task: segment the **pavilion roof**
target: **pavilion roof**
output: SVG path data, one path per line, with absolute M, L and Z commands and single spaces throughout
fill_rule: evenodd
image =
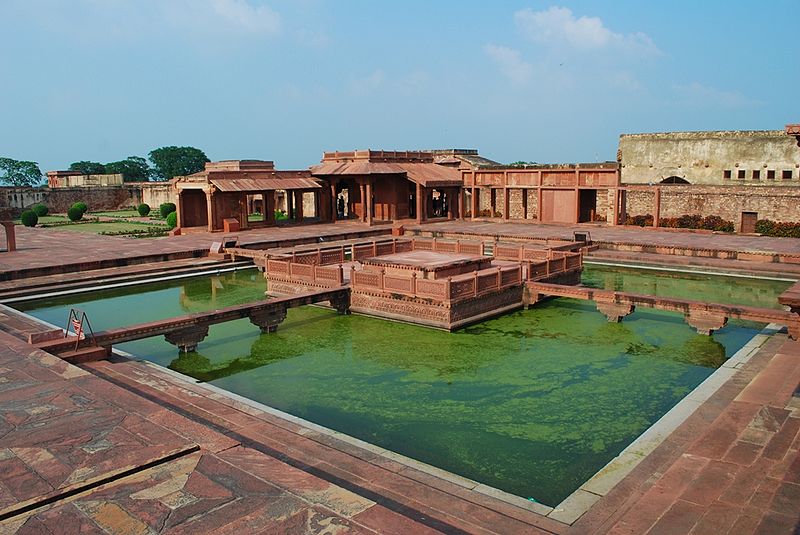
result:
M 459 170 L 433 163 L 399 162 L 336 161 L 324 161 L 319 165 L 311 167 L 312 174 L 316 176 L 327 175 L 347 175 L 354 176 L 403 174 L 412 181 L 426 187 L 433 187 L 460 186 L 462 182 L 462 176 Z
M 223 192 L 257 192 L 277 190 L 293 190 L 318 189 L 323 187 L 318 181 L 311 177 L 309 171 L 285 171 L 249 172 L 234 171 L 230 172 L 208 172 L 208 181 Z

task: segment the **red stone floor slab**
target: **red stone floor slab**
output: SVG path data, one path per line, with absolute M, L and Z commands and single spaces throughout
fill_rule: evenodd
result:
M 136 468 L 196 449 L 193 442 L 122 408 L 105 397 L 102 392 L 103 381 L 52 356 L 34 349 L 4 333 L 0 333 L 0 515 L 25 507 L 106 479 Z M 121 404 L 132 395 L 120 390 L 116 401 Z
M 133 239 L 46 228 L 32 228 L 16 226 L 17 252 L 0 255 L 0 273 L 25 269 L 50 267 L 118 259 L 131 259 L 145 256 L 208 250 L 213 242 L 220 240 L 226 234 L 202 232 L 173 237 L 153 239 Z M 343 222 L 335 224 L 323 224 L 257 229 L 235 233 L 241 245 L 269 242 L 279 243 L 286 240 L 319 239 L 334 239 L 338 236 L 364 232 L 390 232 L 390 226 L 374 226 L 353 222 Z
M 658 534 L 662 533 L 721 534 L 744 535 L 754 533 L 776 534 L 800 532 L 800 399 L 796 395 L 800 386 L 800 342 L 793 342 L 780 335 L 774 337 L 734 376 L 613 490 L 572 526 L 570 533 Z
M 560 531 L 564 525 L 484 494 L 470 491 L 453 483 L 420 472 L 328 435 L 320 434 L 305 427 L 208 389 L 185 381 L 168 372 L 144 363 L 121 360 L 117 362 L 100 362 L 87 365 L 96 373 L 152 399 L 197 421 L 226 430 L 246 447 L 222 452 L 219 456 L 248 468 L 252 473 L 286 488 L 308 500 L 344 512 L 363 499 L 374 501 L 386 511 L 371 510 L 356 514 L 368 525 L 379 520 L 398 522 L 399 532 L 405 531 L 402 526 L 417 524 L 423 528 L 451 532 L 482 533 L 551 533 Z
M 467 496 L 467 490 L 442 480 L 431 486 L 422 478 L 397 475 L 409 467 L 391 462 L 371 463 L 378 456 L 365 450 L 356 458 L 356 446 L 335 448 L 331 436 L 316 442 L 312 430 L 186 381 L 160 368 L 125 360 L 92 364 L 93 374 L 40 351 L 0 331 L 0 533 L 436 533 L 553 533 L 530 520 L 548 525 L 548 520 L 485 495 Z

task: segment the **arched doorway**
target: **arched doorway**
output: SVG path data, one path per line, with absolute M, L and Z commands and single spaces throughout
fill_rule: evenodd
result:
M 664 184 L 677 184 L 688 185 L 691 183 L 690 182 L 683 178 L 676 176 L 671 176 L 664 179 L 659 183 Z

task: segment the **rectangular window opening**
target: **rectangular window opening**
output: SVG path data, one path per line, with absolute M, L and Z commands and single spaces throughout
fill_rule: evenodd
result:
M 753 170 L 752 173 L 752 179 L 755 180 L 760 180 L 760 170 Z
M 737 173 L 737 178 L 741 180 L 745 179 L 746 177 L 746 171 L 742 169 L 739 169 Z
M 726 179 L 731 179 L 732 177 L 732 171 L 730 170 L 724 170 L 723 173 L 723 178 Z
M 782 171 L 782 179 L 787 180 L 791 180 L 792 178 L 792 171 L 790 170 L 786 170 Z
M 767 173 L 767 179 L 770 180 L 774 180 L 775 178 L 775 170 L 768 170 Z

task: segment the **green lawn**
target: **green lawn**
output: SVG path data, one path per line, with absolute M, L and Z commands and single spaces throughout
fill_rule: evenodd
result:
M 119 222 L 101 222 L 66 225 L 55 227 L 51 227 L 51 230 L 63 230 L 77 232 L 85 232 L 92 233 L 109 232 L 132 231 L 139 230 L 158 229 L 160 230 L 167 229 L 166 225 L 151 225 L 128 221 L 121 221 Z
M 140 217 L 138 211 L 131 209 L 126 210 L 107 211 L 97 212 L 92 212 L 86 215 L 95 216 L 106 217 L 123 218 L 136 217 Z
M 37 225 L 39 224 L 54 223 L 66 221 L 68 219 L 64 216 L 52 215 L 43 216 L 39 217 Z M 20 219 L 17 219 L 13 222 L 18 225 L 21 224 Z

